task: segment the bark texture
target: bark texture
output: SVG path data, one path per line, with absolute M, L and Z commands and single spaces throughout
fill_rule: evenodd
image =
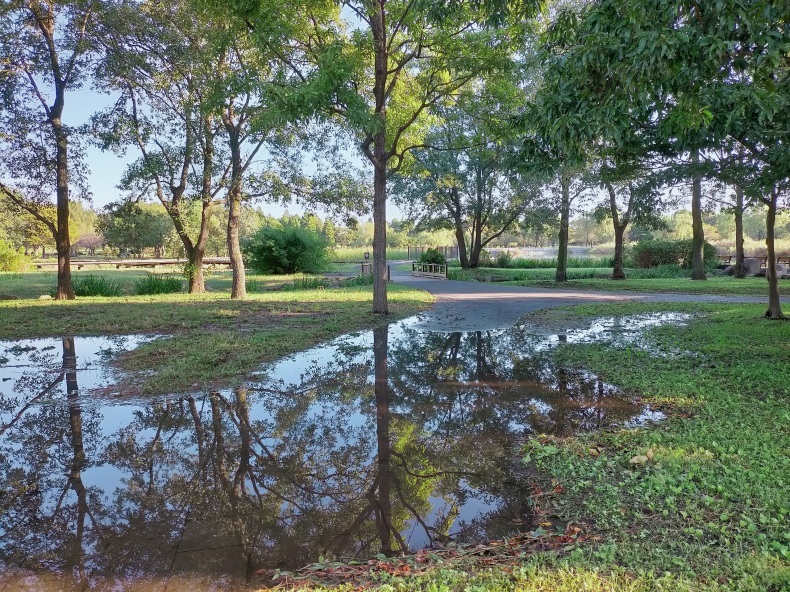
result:
M 704 234 L 702 214 L 702 200 L 701 177 L 695 170 L 692 182 L 692 229 L 693 235 L 692 239 L 693 257 L 692 280 L 706 280 L 704 265 Z M 699 150 L 695 149 L 692 153 L 692 164 L 699 164 Z

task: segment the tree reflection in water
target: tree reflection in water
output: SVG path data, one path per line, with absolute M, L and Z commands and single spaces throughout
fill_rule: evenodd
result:
M 231 391 L 116 405 L 79 391 L 75 339 L 62 339 L 62 367 L 26 371 L 0 398 L 0 512 L 0 561 L 5 569 L 69 575 L 76 589 L 101 588 L 104 582 L 167 578 L 177 573 L 249 581 L 260 568 L 294 568 L 324 557 L 350 558 L 392 553 L 451 540 L 472 542 L 511 534 L 518 524 L 533 529 L 528 490 L 518 456 L 519 445 L 537 433 L 567 434 L 629 420 L 641 410 L 596 378 L 554 366 L 545 340 L 517 327 L 507 331 L 444 334 L 420 332 L 401 324 L 313 350 L 271 367 L 258 382 Z

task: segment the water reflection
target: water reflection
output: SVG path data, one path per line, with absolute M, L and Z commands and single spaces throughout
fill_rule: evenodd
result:
M 509 535 L 517 528 L 534 529 L 527 479 L 518 457 L 519 444 L 537 433 L 565 434 L 635 421 L 645 411 L 593 376 L 557 367 L 549 354 L 557 336 L 534 336 L 526 326 L 502 331 L 444 334 L 420 332 L 403 323 L 339 340 L 265 368 L 253 383 L 233 390 L 175 398 L 119 402 L 92 394 L 107 382 L 106 345 L 87 339 L 44 340 L 0 348 L 10 360 L 1 370 L 8 379 L 0 385 L 0 559 L 6 581 L 19 569 L 39 588 L 48 590 L 44 574 L 58 574 L 51 589 L 129 589 L 130 582 L 148 581 L 154 589 L 172 576 L 221 578 L 223 587 L 250 581 L 261 568 L 294 568 L 323 557 L 362 557 L 455 540 L 471 542 Z M 135 346 L 135 340 L 114 343 L 115 350 Z

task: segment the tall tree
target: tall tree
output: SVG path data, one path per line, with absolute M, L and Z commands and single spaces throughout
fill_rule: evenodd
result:
M 209 233 L 213 208 L 229 171 L 218 163 L 216 138 L 223 128 L 219 118 L 207 108 L 214 82 L 211 60 L 206 48 L 205 21 L 182 1 L 169 4 L 120 2 L 113 11 L 106 13 L 102 21 L 103 60 L 98 71 L 101 86 L 120 95 L 112 108 L 94 117 L 92 126 L 103 148 L 121 152 L 134 145 L 141 157 L 128 167 L 120 186 L 130 191 L 133 201 L 154 194 L 169 216 L 188 258 L 189 291 L 196 294 L 205 290 L 202 264 Z M 190 233 L 187 218 L 188 203 L 194 201 L 201 206 L 200 223 L 195 232 Z
M 431 108 L 453 95 L 479 72 L 497 67 L 517 37 L 513 30 L 479 27 L 490 16 L 484 3 L 439 2 L 430 4 L 408 0 L 346 0 L 339 2 L 312 3 L 305 8 L 310 20 L 304 34 L 292 43 L 306 62 L 284 55 L 284 60 L 291 70 L 294 86 L 280 89 L 281 102 L 303 117 L 328 113 L 340 119 L 356 132 L 361 151 L 372 167 L 374 237 L 373 242 L 374 312 L 387 314 L 386 267 L 386 207 L 388 179 L 409 161 L 411 151 L 422 145 Z M 259 45 L 271 48 L 271 6 L 267 3 L 243 2 L 236 5 L 236 10 L 248 23 Z
M 101 0 L 74 0 L 41 2 L 33 0 L 11 0 L 0 5 L 0 133 L 0 174 L 4 179 L 0 184 L 0 192 L 46 225 L 54 237 L 58 256 L 58 279 L 55 299 L 62 300 L 74 298 L 70 269 L 69 207 L 70 191 L 85 194 L 81 155 L 73 130 L 63 122 L 67 94 L 83 86 L 92 54 L 92 46 L 89 40 L 97 12 L 102 8 Z M 56 206 L 55 220 L 44 214 L 54 195 Z
M 693 0 L 659 0 L 648 4 L 635 0 L 601 0 L 578 11 L 563 11 L 547 37 L 548 80 L 542 103 L 553 137 L 565 144 L 584 144 L 592 141 L 623 142 L 636 119 L 655 123 L 657 131 L 654 141 L 692 179 L 695 216 L 695 276 L 701 276 L 701 253 L 700 178 L 707 176 L 741 187 L 750 199 L 762 201 L 770 210 L 779 207 L 790 178 L 790 159 L 787 152 L 790 111 L 790 80 L 786 49 L 790 38 L 790 4 L 768 0 L 746 3 L 736 0 L 702 4 Z M 775 279 L 770 284 L 768 318 L 782 318 Z
M 482 248 L 506 232 L 520 217 L 538 194 L 538 185 L 530 183 L 512 167 L 511 148 L 505 125 L 518 94 L 515 86 L 489 80 L 488 84 L 472 84 L 452 106 L 437 110 L 440 121 L 432 127 L 425 140 L 426 146 L 412 152 L 413 161 L 395 180 L 393 192 L 396 201 L 409 211 L 410 218 L 416 221 L 419 228 L 450 228 L 454 231 L 462 268 L 477 268 Z

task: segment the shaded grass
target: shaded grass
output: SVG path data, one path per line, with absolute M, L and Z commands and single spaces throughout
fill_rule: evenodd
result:
M 370 327 L 410 315 L 430 305 L 433 297 L 422 291 L 391 285 L 389 289 L 390 317 L 372 314 L 372 290 L 370 286 L 294 291 L 268 291 L 252 294 L 244 301 L 230 301 L 228 293 L 216 291 L 198 295 L 172 294 L 110 298 L 83 298 L 67 302 L 28 300 L 0 301 L 0 339 L 8 340 L 38 337 L 117 334 L 158 334 L 167 336 L 147 344 L 121 357 L 118 364 L 132 374 L 129 383 L 134 387 L 131 392 L 154 393 L 179 392 L 240 383 L 263 362 L 305 348 L 343 333 Z M 288 279 L 279 277 L 278 284 Z

